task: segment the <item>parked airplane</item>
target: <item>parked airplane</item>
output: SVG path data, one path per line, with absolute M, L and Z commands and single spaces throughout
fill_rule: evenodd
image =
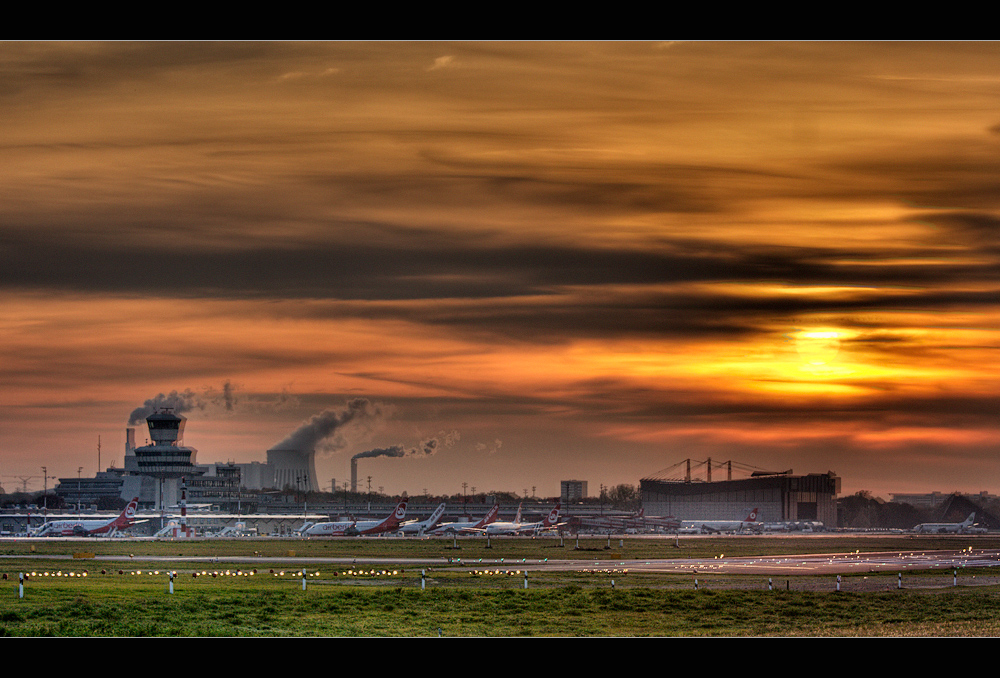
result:
M 428 518 L 422 521 L 412 521 L 401 524 L 397 531 L 405 535 L 413 534 L 421 536 L 434 527 L 439 523 L 444 513 L 446 507 L 446 503 L 441 503 Z
M 138 497 L 134 497 L 118 517 L 108 520 L 58 520 L 46 523 L 36 532 L 34 536 L 95 536 L 102 535 L 111 536 L 119 530 L 130 527 L 136 523 L 135 514 L 138 504 Z
M 762 524 L 757 522 L 758 508 L 754 508 L 745 520 L 739 521 L 715 520 L 681 520 L 679 531 L 710 533 L 733 532 L 743 532 L 748 530 L 759 531 Z
M 397 530 L 405 515 L 407 501 L 404 497 L 398 504 L 392 513 L 382 520 L 360 521 L 355 520 L 334 522 L 323 522 L 317 523 L 303 530 L 302 534 L 306 536 L 354 536 L 378 534 Z
M 484 517 L 475 523 L 467 522 L 452 522 L 439 525 L 429 532 L 435 536 L 444 535 L 450 535 L 472 533 L 479 533 L 487 526 L 495 521 L 498 516 L 499 510 L 499 504 L 494 504 Z
M 559 521 L 561 503 L 557 502 L 555 506 L 542 521 L 527 523 L 521 522 L 521 509 L 520 504 L 514 522 L 494 522 L 481 531 L 488 535 L 516 535 L 535 534 L 553 529 L 562 525 Z
M 976 513 L 972 512 L 965 521 L 958 523 L 923 523 L 914 527 L 913 531 L 919 533 L 964 533 L 970 531 L 974 523 Z

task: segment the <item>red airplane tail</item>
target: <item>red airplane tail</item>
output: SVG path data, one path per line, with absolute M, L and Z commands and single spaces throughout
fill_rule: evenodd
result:
M 407 499 L 404 498 L 399 502 L 391 515 L 387 519 L 387 524 L 394 526 L 400 524 L 403 520 L 405 516 L 407 504 Z
M 561 505 L 560 501 L 550 512 L 543 522 L 543 525 L 547 527 L 554 525 L 558 522 L 560 513 Z
M 489 524 L 494 522 L 497 519 L 499 511 L 499 504 L 494 504 L 484 518 L 480 522 L 476 527 L 484 527 Z
M 114 522 L 113 525 L 116 528 L 120 528 L 127 527 L 133 524 L 138 504 L 139 498 L 135 496 L 128 504 L 122 512 Z

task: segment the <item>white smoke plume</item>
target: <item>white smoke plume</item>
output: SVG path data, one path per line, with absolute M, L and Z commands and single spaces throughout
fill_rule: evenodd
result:
M 349 444 L 346 434 L 350 431 L 356 432 L 360 429 L 377 426 L 384 419 L 385 413 L 383 406 L 363 398 L 359 398 L 348 402 L 346 407 L 340 410 L 328 409 L 310 418 L 278 444 L 274 445 L 271 449 L 298 450 L 311 450 L 320 449 L 328 451 L 342 449 Z
M 176 415 L 195 410 L 222 410 L 227 413 L 233 413 L 238 410 L 245 412 L 286 409 L 298 405 L 297 399 L 285 391 L 273 398 L 249 397 L 237 395 L 237 386 L 227 379 L 220 389 L 215 387 L 204 387 L 199 392 L 189 388 L 182 391 L 173 391 L 168 395 L 161 393 L 133 410 L 128 419 L 128 425 L 143 425 L 147 417 L 160 409 L 171 408 Z
M 488 445 L 485 443 L 480 442 L 476 444 L 476 449 L 479 451 L 485 451 L 488 455 L 492 455 L 497 453 L 500 449 L 502 445 L 502 442 L 499 438 L 494 440 L 492 444 Z
M 205 405 L 203 400 L 192 390 L 188 389 L 182 392 L 172 391 L 168 396 L 162 393 L 151 399 L 147 399 L 143 405 L 134 409 L 128 417 L 128 425 L 140 425 L 144 423 L 146 418 L 160 409 L 170 408 L 177 415 L 197 409 L 204 409 Z

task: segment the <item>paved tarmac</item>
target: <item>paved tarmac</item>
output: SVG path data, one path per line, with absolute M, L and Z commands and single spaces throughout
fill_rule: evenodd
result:
M 900 551 L 873 553 L 820 554 L 785 556 L 759 556 L 732 558 L 636 560 L 608 561 L 604 564 L 593 563 L 597 566 L 619 567 L 638 572 L 787 575 L 850 574 L 861 572 L 877 572 L 1000 566 L 1000 550 L 970 550 L 964 549 L 943 551 Z M 543 565 L 540 569 L 548 569 Z
M 626 570 L 632 572 L 679 574 L 711 574 L 780 576 L 789 575 L 825 575 L 900 572 L 922 570 L 955 570 L 967 568 L 996 568 L 1000 577 L 1000 550 L 963 549 L 959 550 L 942 550 L 835 553 L 802 555 L 663 559 L 493 559 L 429 558 L 267 557 L 262 560 L 303 566 L 373 564 L 396 564 L 401 566 L 443 567 L 477 569 L 492 568 L 515 569 L 526 571 L 569 571 Z M 213 563 L 220 559 L 206 556 L 149 556 L 98 555 L 93 560 L 105 561 Z M 8 558 L 72 559 L 71 555 L 22 555 L 0 555 L 0 560 Z M 261 563 L 261 556 L 227 556 L 223 560 L 228 563 Z

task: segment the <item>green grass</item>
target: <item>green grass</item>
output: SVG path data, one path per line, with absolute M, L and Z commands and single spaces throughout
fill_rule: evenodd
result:
M 0 590 L 0 634 L 11 636 L 228 637 L 387 636 L 395 637 L 444 636 L 504 637 L 759 636 L 991 636 L 1000 631 L 1000 590 L 952 589 L 933 593 L 908 591 L 869 593 L 692 589 L 616 588 L 572 585 L 492 588 L 402 585 L 399 581 L 373 586 L 351 586 L 329 581 L 309 581 L 304 591 L 299 581 L 274 577 L 178 579 L 171 594 L 164 578 L 143 580 L 141 574 L 27 583 L 24 599 L 9 585 Z
M 481 540 L 460 540 L 456 550 L 451 540 L 300 540 L 4 542 L 0 546 L 0 633 L 7 636 L 195 637 L 424 636 L 507 637 L 746 636 L 986 636 L 1000 634 L 1000 585 L 974 585 L 994 578 L 991 569 L 961 571 L 962 586 L 951 586 L 952 571 L 907 572 L 903 589 L 898 589 L 896 572 L 846 576 L 838 593 L 832 577 L 798 576 L 774 578 L 774 590 L 768 590 L 766 576 L 699 575 L 697 590 L 692 576 L 591 569 L 592 562 L 618 558 L 687 557 L 952 548 L 996 548 L 1000 539 L 978 535 L 963 539 L 946 538 L 841 540 L 746 538 L 659 540 L 613 540 L 609 550 L 606 539 L 568 540 L 493 539 L 489 550 Z M 580 559 L 580 567 L 561 572 L 529 573 L 527 589 L 517 559 Z M 356 557 L 359 563 L 308 563 L 305 590 L 298 569 L 304 561 L 289 562 L 290 551 L 297 557 Z M 392 567 L 363 563 L 382 557 L 439 558 L 440 563 Z M 141 555 L 177 556 L 169 562 L 138 562 Z M 29 573 L 22 599 L 18 594 L 18 572 Z M 167 570 L 177 570 L 172 594 Z M 98 557 L 71 558 L 85 551 Z

